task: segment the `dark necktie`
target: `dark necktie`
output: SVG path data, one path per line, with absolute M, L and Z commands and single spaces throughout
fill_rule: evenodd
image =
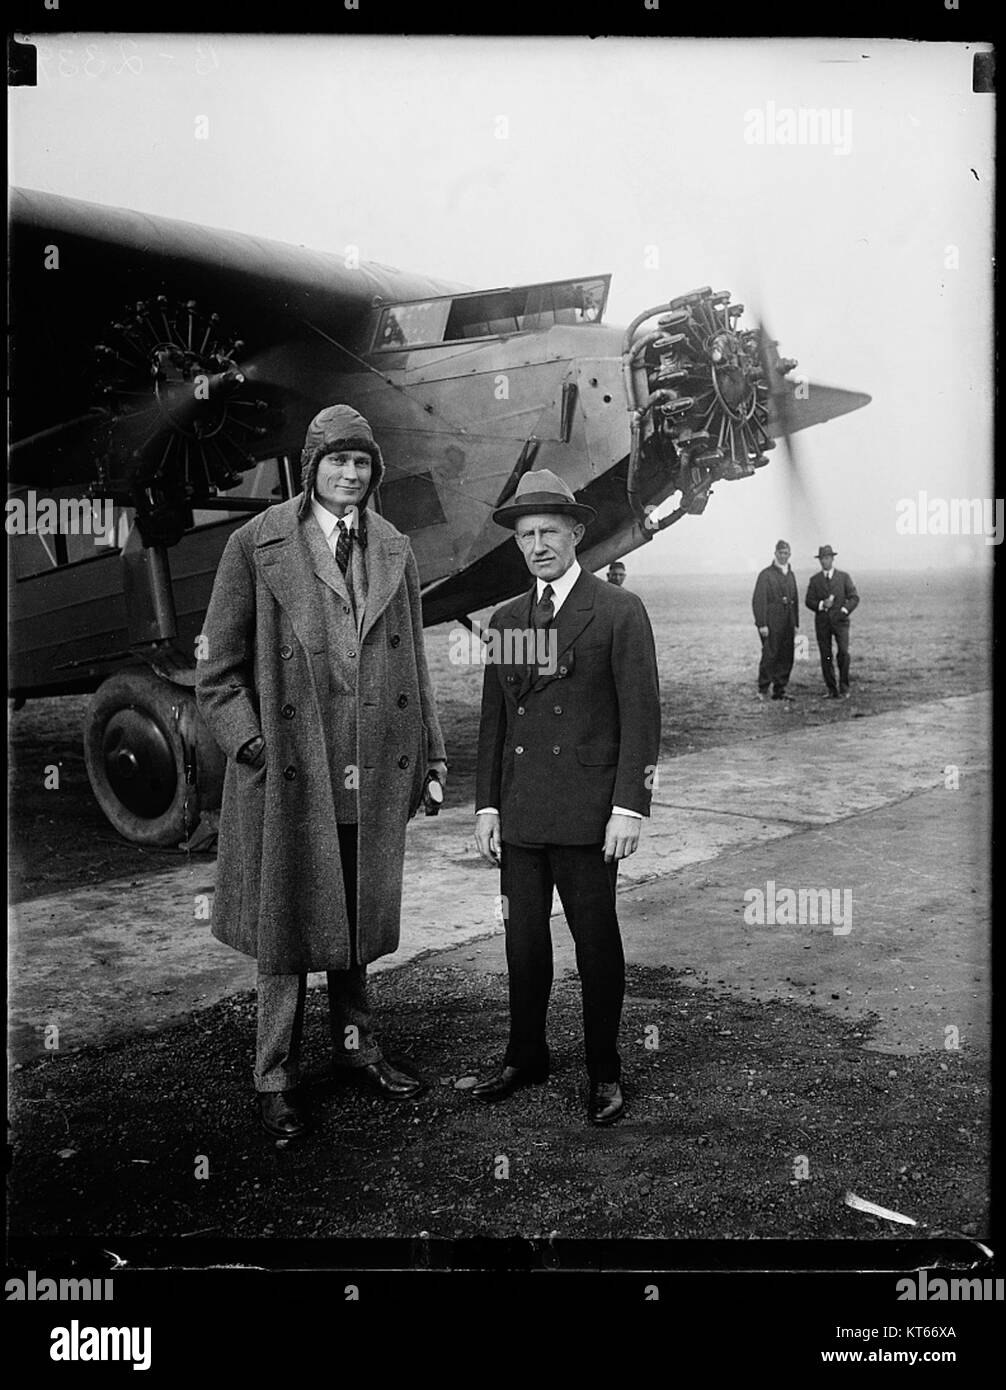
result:
M 553 602 L 554 592 L 551 585 L 547 584 L 542 592 L 541 599 L 536 603 L 534 613 L 534 625 L 539 628 L 547 627 L 554 620 L 554 606 Z
M 340 519 L 337 523 L 339 533 L 336 546 L 335 557 L 343 576 L 346 577 L 351 551 L 351 534 L 347 525 Z

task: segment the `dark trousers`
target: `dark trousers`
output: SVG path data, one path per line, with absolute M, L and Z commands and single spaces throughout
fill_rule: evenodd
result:
M 503 843 L 501 859 L 501 891 L 503 895 L 510 1006 L 510 1036 L 504 1060 L 506 1065 L 533 1068 L 547 1064 L 546 1019 L 553 976 L 553 964 L 550 922 L 553 888 L 557 888 L 575 944 L 576 960 L 581 983 L 586 1063 L 591 1081 L 612 1081 L 620 1078 L 620 1060 L 616 1045 L 624 992 L 624 958 L 616 912 L 617 861 L 605 864 L 602 845 L 525 848 Z
M 833 628 L 828 621 L 823 622 L 817 617 L 816 622 L 816 633 L 819 649 L 823 677 L 829 690 L 834 692 L 840 690 L 844 692 L 849 688 L 849 678 L 850 660 L 849 643 L 850 627 L 847 622 Z M 838 682 L 836 685 L 835 664 L 833 656 L 833 640 L 837 651 Z
M 352 964 L 349 970 L 327 972 L 330 1025 L 334 1064 L 345 1066 L 360 1066 L 380 1060 L 382 1053 L 374 1035 L 367 991 L 366 966 L 356 963 L 357 825 L 338 825 L 345 894 L 351 934 Z M 306 974 L 260 974 L 257 978 L 257 1019 L 255 1085 L 257 1091 L 281 1091 L 294 1089 L 300 1082 L 300 1054 L 307 981 Z
M 758 690 L 764 694 L 772 684 L 775 693 L 781 694 L 785 689 L 789 680 L 794 662 L 794 627 L 788 623 L 783 626 L 769 626 L 769 636 L 762 639 L 762 652 L 758 675 Z

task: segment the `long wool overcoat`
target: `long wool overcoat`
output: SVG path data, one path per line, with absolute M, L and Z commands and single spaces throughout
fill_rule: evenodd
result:
M 339 666 L 327 648 L 323 590 L 304 533 L 300 496 L 270 508 L 231 534 L 221 559 L 204 625 L 196 687 L 200 712 L 228 757 L 221 812 L 212 934 L 227 944 L 256 958 L 263 973 L 299 973 L 350 968 L 350 939 L 326 737 L 325 701 L 347 697 L 332 672 Z M 379 514 L 366 511 L 368 594 L 357 641 L 357 748 L 346 752 L 344 763 L 359 768 L 357 947 L 359 963 L 366 964 L 398 947 L 406 823 L 420 803 L 427 765 L 446 756 L 423 645 L 418 569 L 408 540 Z M 237 750 L 261 733 L 267 746 L 264 767 L 235 762 Z

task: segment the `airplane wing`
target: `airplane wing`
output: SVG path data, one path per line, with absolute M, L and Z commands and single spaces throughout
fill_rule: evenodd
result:
M 109 377 L 119 405 L 130 390 L 148 395 L 158 341 L 198 352 L 205 339 L 207 354 L 244 368 L 287 341 L 314 335 L 312 325 L 323 325 L 332 352 L 346 369 L 339 345 L 358 351 L 360 334 L 377 303 L 453 293 L 463 286 L 335 254 L 27 189 L 13 189 L 10 198 L 12 358 L 10 383 L 12 438 L 30 446 L 15 450 L 14 476 L 29 471 L 37 481 L 52 481 L 72 470 L 81 432 L 89 433 L 105 404 Z M 258 374 L 258 386 L 269 388 L 268 368 Z M 123 370 L 115 381 L 116 356 Z

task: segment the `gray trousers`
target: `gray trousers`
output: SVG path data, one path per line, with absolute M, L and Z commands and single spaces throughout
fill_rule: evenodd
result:
M 346 901 L 349 918 L 353 963 L 351 969 L 327 972 L 330 1025 L 334 1066 L 357 1067 L 381 1061 L 382 1053 L 373 1032 L 367 989 L 366 966 L 356 964 L 357 824 L 339 824 L 338 829 Z M 255 1087 L 258 1092 L 282 1091 L 296 1088 L 300 1080 L 300 1054 L 307 981 L 306 974 L 260 974 L 257 978 L 257 1018 Z
M 256 1091 L 283 1091 L 296 1088 L 300 1081 L 300 1052 L 307 982 L 307 975 L 268 975 L 259 973 L 257 983 L 257 1020 L 255 1084 Z M 382 1054 L 373 1032 L 367 992 L 366 966 L 357 966 L 349 970 L 328 972 L 327 977 L 333 1065 L 349 1067 L 366 1065 L 381 1060 Z

